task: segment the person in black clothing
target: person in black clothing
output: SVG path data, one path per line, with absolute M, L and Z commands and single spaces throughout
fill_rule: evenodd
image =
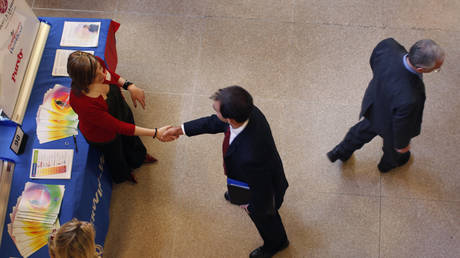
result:
M 410 142 L 412 138 L 420 134 L 425 98 L 425 88 L 423 80 L 423 73 L 438 72 L 443 64 L 445 53 L 433 40 L 427 39 L 418 41 L 411 47 L 409 52 L 393 38 L 389 38 L 380 42 L 373 51 L 370 60 L 370 65 L 373 72 L 373 77 L 366 90 L 362 103 L 360 115 L 361 120 L 349 130 L 344 139 L 327 154 L 330 161 L 334 162 L 338 159 L 344 162 L 348 160 L 355 150 L 359 149 L 378 135 L 383 138 L 383 155 L 378 165 L 379 172 L 385 173 L 408 162 L 410 155 Z
M 265 244 L 251 252 L 250 257 L 256 258 L 269 257 L 286 248 L 289 243 L 278 209 L 281 207 L 288 184 L 284 172 L 283 165 L 275 144 L 268 122 L 263 114 L 253 103 L 251 95 L 240 86 L 231 86 L 219 90 L 211 97 L 216 114 L 187 122 L 180 126 L 168 130 L 170 136 L 178 136 L 184 134 L 191 136 L 202 134 L 208 134 L 225 133 L 223 148 L 224 166 L 225 174 L 230 178 L 247 183 L 250 188 L 250 194 L 249 203 L 240 206 L 247 212 L 254 223 Z M 228 202 L 231 198 L 226 191 L 224 196 Z M 169 136 L 167 131 L 164 136 Z

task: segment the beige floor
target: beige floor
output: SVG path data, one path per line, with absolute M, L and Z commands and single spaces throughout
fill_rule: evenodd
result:
M 134 0 L 63 1 L 29 0 L 38 16 L 90 17 L 113 18 L 122 24 L 118 33 L 119 73 L 146 90 L 148 105 L 145 111 L 136 108 L 135 116 L 139 125 L 153 127 L 181 122 L 212 113 L 210 96 L 216 89 L 234 84 L 242 85 L 250 91 L 270 122 L 290 184 L 281 212 L 291 243 L 290 247 L 275 257 L 460 257 L 460 178 L 458 149 L 460 144 L 460 89 L 460 0 L 427 1 L 365 0 Z M 136 172 L 140 182 L 135 186 L 128 183 L 114 186 L 110 227 L 105 246 L 105 257 L 247 257 L 249 252 L 261 244 L 261 240 L 247 215 L 237 207 L 227 204 L 223 198 L 225 183 L 219 151 L 222 135 L 181 138 L 176 142 L 164 144 L 147 138 L 143 139 L 150 152 L 160 160 L 158 164 L 144 166 Z M 378 41 L 392 36 L 407 47 L 422 38 L 432 38 L 447 50 L 447 57 L 441 73 L 425 75 L 427 98 L 422 134 L 412 141 L 413 157 L 409 165 L 384 175 L 378 173 L 376 166 L 381 154 L 381 139 L 376 139 L 355 154 L 349 162 L 331 164 L 324 154 L 340 141 L 350 126 L 357 121 L 361 99 L 371 75 L 368 63 L 371 51 Z

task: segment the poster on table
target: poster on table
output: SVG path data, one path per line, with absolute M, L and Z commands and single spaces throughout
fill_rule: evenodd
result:
M 30 56 L 34 42 L 40 23 L 25 0 L 0 0 L 0 109 L 4 111 L 7 116 L 11 117 L 14 110 L 24 75 Z

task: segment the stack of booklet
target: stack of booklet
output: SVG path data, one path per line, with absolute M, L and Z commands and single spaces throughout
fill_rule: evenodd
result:
M 27 182 L 22 195 L 18 198 L 16 206 L 14 206 L 10 215 L 11 223 L 7 225 L 9 234 L 22 256 L 27 257 L 29 256 L 47 244 L 50 233 L 59 226 L 58 216 L 62 201 L 65 189 L 65 185 L 55 185 L 39 184 L 31 182 Z
M 47 142 L 64 138 L 78 134 L 77 125 L 78 127 L 78 117 L 69 104 L 69 100 L 70 88 L 57 84 L 52 88 L 47 91 L 44 96 L 42 105 L 39 107 L 36 118 L 37 128 L 37 134 L 40 144 Z

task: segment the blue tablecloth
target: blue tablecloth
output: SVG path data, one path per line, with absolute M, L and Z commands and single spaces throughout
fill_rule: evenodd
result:
M 24 189 L 25 182 L 30 181 L 47 184 L 58 184 L 65 185 L 65 191 L 59 217 L 61 225 L 75 217 L 81 220 L 90 221 L 95 224 L 96 232 L 96 243 L 103 245 L 108 228 L 109 218 L 109 209 L 112 186 L 111 178 L 103 163 L 100 153 L 90 147 L 80 133 L 77 137 L 78 152 L 74 151 L 72 170 L 72 178 L 68 180 L 38 180 L 29 178 L 30 165 L 33 148 L 53 149 L 74 149 L 74 142 L 71 137 L 43 144 L 39 144 L 35 131 L 36 127 L 35 119 L 38 108 L 42 103 L 44 94 L 48 89 L 53 88 L 55 84 L 59 84 L 70 87 L 70 79 L 66 77 L 55 77 L 51 76 L 56 49 L 75 49 L 92 50 L 103 59 L 111 20 L 100 19 L 61 18 L 42 17 L 38 18 L 50 24 L 51 28 L 28 105 L 22 127 L 24 131 L 29 137 L 24 153 L 18 156 L 9 149 L 9 144 L 15 128 L 7 125 L 0 125 L 0 157 L 12 160 L 16 163 L 7 212 L 0 250 L 0 257 L 19 257 L 20 255 L 10 237 L 8 233 L 6 224 L 10 223 L 9 213 Z M 98 47 L 92 48 L 59 47 L 64 21 L 101 21 L 101 27 Z M 49 257 L 47 245 L 35 253 L 30 257 Z

